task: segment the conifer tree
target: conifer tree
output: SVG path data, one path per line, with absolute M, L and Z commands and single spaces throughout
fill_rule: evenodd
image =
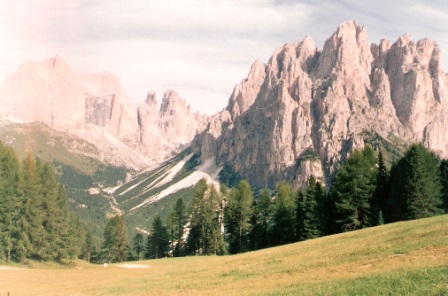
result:
M 335 212 L 336 224 L 338 227 L 337 231 L 350 231 L 370 226 L 371 217 L 370 208 L 370 204 L 375 187 L 376 181 L 376 171 L 375 167 L 377 162 L 373 149 L 369 146 L 365 146 L 363 150 L 355 149 L 351 155 L 336 174 L 332 186 L 331 193 L 331 197 L 335 207 Z
M 42 182 L 40 178 L 41 163 L 39 160 L 35 161 L 29 153 L 22 163 L 23 177 L 23 196 L 20 208 L 21 212 L 20 214 L 21 218 L 19 224 L 20 229 L 19 242 L 17 245 L 17 253 L 21 263 L 27 258 L 33 257 L 39 259 L 43 258 L 45 247 L 46 233 L 43 227 L 44 213 L 43 209 Z
M 110 219 L 109 219 L 106 225 L 104 233 L 104 238 L 102 246 L 102 256 L 108 263 L 113 262 L 123 262 L 126 258 L 126 248 L 127 244 L 125 222 L 123 216 L 118 215 Z
M 141 260 L 144 253 L 145 244 L 144 237 L 141 233 L 137 233 L 133 238 L 132 243 L 132 250 L 135 252 L 137 261 L 138 260 Z
M 288 184 L 282 181 L 277 186 L 273 204 L 273 220 L 272 227 L 270 233 L 271 241 L 273 245 L 280 245 L 293 242 L 295 241 L 295 215 L 295 202 L 292 187 Z
M 82 250 L 84 260 L 85 260 L 89 263 L 91 262 L 92 258 L 93 249 L 94 247 L 92 235 L 90 231 L 89 231 L 86 233 L 85 240 L 83 247 L 83 252 Z
M 19 230 L 17 224 L 20 218 L 19 216 L 20 198 L 21 193 L 20 190 L 20 173 L 19 162 L 15 154 L 12 149 L 4 146 L 0 142 L 0 253 L 0 258 L 5 256 L 7 262 L 11 262 L 13 250 L 19 239 Z
M 170 245 L 170 251 L 174 257 L 176 243 L 177 239 L 176 240 L 177 227 L 177 223 L 176 214 L 174 209 L 171 209 L 171 210 L 168 215 L 166 222 L 166 227 L 169 239 Z
M 146 258 L 152 258 L 156 259 L 161 258 L 167 256 L 168 251 L 169 247 L 169 236 L 167 231 L 159 215 L 157 215 L 154 219 L 150 230 L 150 234 L 147 238 L 146 247 Z
M 184 227 L 187 222 L 186 209 L 182 197 L 181 197 L 176 200 L 175 206 L 171 210 L 167 218 L 167 224 L 166 222 L 168 232 L 170 236 L 171 246 L 171 250 L 174 257 L 177 257 L 181 255 L 183 248 L 183 242 L 182 238 L 184 230 Z
M 428 150 L 421 144 L 413 144 L 407 151 L 404 156 L 391 168 L 391 187 L 386 206 L 385 213 L 386 222 L 391 222 L 403 220 L 410 220 L 433 216 L 442 213 L 441 207 L 442 203 L 442 186 L 440 178 L 439 164 L 439 160 L 436 155 Z
M 297 200 L 297 207 L 296 211 L 297 215 L 297 224 L 296 228 L 297 236 L 298 240 L 301 241 L 321 236 L 323 228 L 321 224 L 319 203 L 322 203 L 325 194 L 319 182 L 316 182 L 315 178 L 311 176 L 308 182 L 308 186 L 304 192 L 299 192 Z
M 195 186 L 193 190 L 193 197 L 190 206 L 190 215 L 191 219 L 190 223 L 191 227 L 187 241 L 188 247 L 188 251 L 192 254 L 209 254 L 213 253 L 217 254 L 221 254 L 225 253 L 224 241 L 222 232 L 223 220 L 223 195 L 215 189 L 214 185 L 208 185 L 205 179 L 201 179 Z
M 181 197 L 176 200 L 176 203 L 174 207 L 175 216 L 177 221 L 177 227 L 175 235 L 176 240 L 177 238 L 177 243 L 174 252 L 173 256 L 180 256 L 183 254 L 184 250 L 184 244 L 185 242 L 183 237 L 185 225 L 187 224 L 187 211 L 186 206 L 182 198 L 183 197 Z
M 378 166 L 376 178 L 376 185 L 375 190 L 372 197 L 370 206 L 371 208 L 371 226 L 380 225 L 380 221 L 384 223 L 383 216 L 380 220 L 380 212 L 382 214 L 384 210 L 389 189 L 389 183 L 390 175 L 385 165 L 382 152 L 383 151 L 379 150 L 378 157 Z
M 225 223 L 227 228 L 227 232 L 229 244 L 229 251 L 232 253 L 238 253 L 246 251 L 248 246 L 247 237 L 251 226 L 249 222 L 253 212 L 253 206 L 254 198 L 249 184 L 246 180 L 242 180 L 237 187 L 231 191 L 225 213 Z
M 252 229 L 253 245 L 254 250 L 266 248 L 270 246 L 269 235 L 268 229 L 272 218 L 273 207 L 272 200 L 270 193 L 267 189 L 264 189 L 255 204 L 254 209 L 254 217 L 255 215 L 254 224 Z
M 442 187 L 442 209 L 446 212 L 444 213 L 448 213 L 448 159 L 443 159 L 445 160 L 442 160 L 439 168 L 440 172 L 441 181 Z

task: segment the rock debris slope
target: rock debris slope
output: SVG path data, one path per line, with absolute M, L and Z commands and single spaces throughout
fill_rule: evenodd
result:
M 101 160 L 111 164 L 137 169 L 158 163 L 183 149 L 192 140 L 194 135 L 205 127 L 208 117 L 191 111 L 184 101 L 173 90 L 165 93 L 161 106 L 157 103 L 154 93 L 149 94 L 145 103 L 140 108 L 134 108 L 131 101 L 122 88 L 117 77 L 109 73 L 82 75 L 75 72 L 58 56 L 41 62 L 26 62 L 0 85 L 0 102 L 3 106 L 0 111 L 2 117 L 13 121 L 34 122 L 42 122 L 57 130 L 68 132 L 92 143 L 101 151 Z
M 225 165 L 257 187 L 272 187 L 280 180 L 286 180 L 301 186 L 312 174 L 328 183 L 336 167 L 354 148 L 361 147 L 373 138 L 390 143 L 398 140 L 408 143 L 419 141 L 443 157 L 448 157 L 447 75 L 440 68 L 440 51 L 436 43 L 426 38 L 414 43 L 408 35 L 401 36 L 394 44 L 384 39 L 378 44 L 369 44 L 366 29 L 350 20 L 339 26 L 334 34 L 326 41 L 322 50 L 318 50 L 309 35 L 299 42 L 287 44 L 275 50 L 267 65 L 256 61 L 249 72 L 248 77 L 235 87 L 226 109 L 212 117 L 205 131 L 198 135 L 193 142 L 193 150 L 201 155 L 202 162 L 213 157 L 219 165 Z

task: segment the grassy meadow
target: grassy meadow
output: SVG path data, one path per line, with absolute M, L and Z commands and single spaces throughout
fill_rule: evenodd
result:
M 27 267 L 6 265 L 0 266 L 0 295 L 57 295 L 448 295 L 448 215 L 407 222 L 396 223 L 364 230 L 336 235 L 244 254 L 220 257 L 214 256 L 204 256 L 164 259 L 116 264 L 112 264 L 106 267 L 76 261 L 77 267 L 66 267 L 53 264 L 34 263 Z M 142 268 L 134 268 L 138 264 Z

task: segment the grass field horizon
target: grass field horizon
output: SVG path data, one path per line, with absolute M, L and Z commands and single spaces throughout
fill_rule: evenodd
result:
M 448 295 L 448 215 L 436 217 L 392 224 L 310 240 L 303 242 L 231 256 L 199 256 L 179 258 L 170 258 L 112 264 L 106 268 L 101 265 L 93 265 L 77 260 L 77 267 L 68 267 L 39 263 L 26 267 L 15 265 L 0 266 L 0 295 L 96 295 L 390 295 Z

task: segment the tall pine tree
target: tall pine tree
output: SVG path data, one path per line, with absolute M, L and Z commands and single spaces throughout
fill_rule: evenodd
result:
M 102 257 L 107 263 L 114 262 L 121 262 L 125 260 L 127 256 L 126 252 L 127 240 L 125 222 L 123 216 L 117 215 L 107 221 L 106 226 L 104 232 L 104 238 L 102 246 Z
M 379 225 L 383 222 L 382 219 L 385 207 L 390 184 L 389 183 L 390 176 L 389 172 L 386 167 L 383 156 L 381 149 L 378 154 L 378 168 L 376 178 L 376 183 L 375 190 L 372 197 L 371 202 L 371 226 Z
M 146 246 L 146 258 L 156 259 L 164 257 L 168 255 L 169 245 L 169 235 L 166 228 L 163 224 L 161 219 L 158 214 L 154 219 L 151 227 L 149 236 L 147 237 Z
M 251 226 L 249 222 L 253 212 L 253 204 L 254 200 L 252 191 L 249 184 L 246 180 L 242 180 L 237 187 L 232 190 L 230 194 L 225 213 L 225 222 L 227 229 L 227 236 L 229 243 L 229 251 L 232 253 L 240 253 L 246 251 L 248 247 L 248 236 Z
M 369 146 L 365 146 L 362 150 L 356 149 L 342 166 L 336 174 L 332 184 L 331 197 L 334 204 L 337 231 L 349 231 L 364 228 L 370 226 L 371 217 L 370 204 L 376 184 L 376 171 L 375 167 L 377 163 L 373 149 Z
M 272 199 L 270 193 L 267 189 L 264 189 L 258 199 L 255 203 L 254 212 L 253 226 L 251 232 L 252 232 L 251 236 L 253 241 L 252 244 L 252 249 L 255 250 L 266 248 L 271 245 L 268 231 L 272 218 L 273 206 Z
M 447 212 L 448 214 L 448 160 L 444 159 L 443 161 L 442 159 L 439 169 L 440 169 L 440 173 L 442 188 L 442 207 L 446 214 Z
M 21 180 L 19 162 L 15 154 L 12 149 L 4 146 L 0 142 L 0 253 L 0 258 L 5 258 L 7 262 L 11 262 L 14 249 L 20 239 L 20 231 L 18 223 L 20 222 L 20 200 L 22 192 L 20 192 Z
M 319 218 L 321 214 L 319 204 L 323 202 L 325 193 L 319 182 L 316 182 L 315 178 L 312 175 L 309 180 L 307 188 L 304 192 L 299 192 L 297 199 L 297 207 L 296 211 L 297 215 L 297 222 L 296 231 L 298 240 L 301 241 L 321 236 L 323 227 L 322 224 L 322 219 Z
M 190 254 L 223 254 L 226 252 L 224 244 L 223 233 L 223 214 L 224 202 L 222 193 L 217 191 L 213 185 L 208 185 L 206 179 L 201 179 L 195 186 L 193 190 L 193 197 L 190 206 L 190 215 L 191 219 L 190 224 L 190 231 L 187 240 L 187 249 Z
M 436 155 L 428 150 L 421 144 L 413 144 L 407 151 L 404 156 L 391 168 L 391 187 L 386 204 L 385 215 L 386 222 L 391 222 L 403 220 L 410 220 L 433 216 L 442 213 L 441 207 L 442 203 L 442 185 L 440 177 L 439 164 L 439 160 Z
M 272 226 L 270 229 L 270 240 L 273 245 L 280 245 L 293 242 L 295 241 L 295 216 L 296 218 L 295 210 L 296 206 L 292 187 L 288 184 L 284 182 L 280 182 L 277 186 L 275 195 L 273 203 L 273 213 Z

